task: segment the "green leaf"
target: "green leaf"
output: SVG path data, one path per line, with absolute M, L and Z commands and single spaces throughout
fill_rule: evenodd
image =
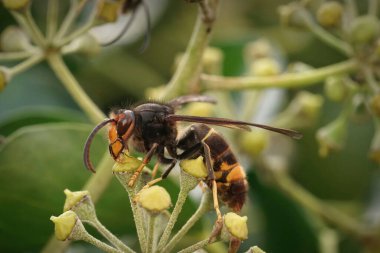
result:
M 22 128 L 7 138 L 4 145 L 0 147 L 0 205 L 0 252 L 21 252 L 41 249 L 53 232 L 53 226 L 49 220 L 49 216 L 62 214 L 64 199 L 63 189 L 68 188 L 75 191 L 81 189 L 85 182 L 91 175 L 84 167 L 82 160 L 83 145 L 87 136 L 91 130 L 91 125 L 68 123 L 54 123 L 30 126 Z M 106 225 L 112 224 L 111 230 L 134 234 L 133 225 L 132 217 L 127 196 L 121 186 L 114 180 L 112 186 L 108 188 L 105 194 L 96 206 L 99 213 L 99 218 Z M 106 144 L 99 135 L 94 142 L 91 151 L 91 156 L 95 165 L 105 150 Z M 110 199 L 114 203 L 109 203 Z
M 14 110 L 10 113 L 3 115 L 2 119 L 0 123 L 0 134 L 6 136 L 10 134 L 20 128 L 24 126 L 52 122 L 83 122 L 83 123 L 87 121 L 83 114 L 78 111 L 67 109 L 62 107 L 44 106 L 40 106 L 32 107 L 28 106 L 28 107 Z

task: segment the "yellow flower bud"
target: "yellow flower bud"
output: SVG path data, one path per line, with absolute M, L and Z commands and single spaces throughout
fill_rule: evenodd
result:
M 204 163 L 202 155 L 195 159 L 182 160 L 180 163 L 180 167 L 188 174 L 194 176 L 194 177 L 203 179 L 207 177 L 207 170 Z
M 140 206 L 148 211 L 153 213 L 157 213 L 163 211 L 167 209 L 171 206 L 171 199 L 169 193 L 163 187 L 155 185 L 145 189 L 142 189 L 137 196 L 136 200 L 137 202 Z
M 331 100 L 336 102 L 340 102 L 344 100 L 348 94 L 348 90 L 343 78 L 344 77 L 338 76 L 330 76 L 332 77 L 328 77 L 325 81 L 324 87 L 324 91 L 327 97 Z
M 97 19 L 99 19 L 99 21 L 108 23 L 109 22 L 114 22 L 118 19 L 122 6 L 122 1 L 102 1 L 104 2 L 100 5 L 98 7 Z
M 214 47 L 208 47 L 205 51 L 203 55 L 202 63 L 203 65 L 203 69 L 204 73 L 213 74 L 220 74 L 222 71 L 223 54 L 222 50 L 219 49 Z
M 261 58 L 270 57 L 272 54 L 273 50 L 269 42 L 265 39 L 260 39 L 253 42 L 248 43 L 245 47 L 244 50 L 244 56 L 247 63 L 249 63 L 257 59 Z
M 340 24 L 342 18 L 343 8 L 341 3 L 334 1 L 330 1 L 321 4 L 317 12 L 317 19 L 319 23 L 320 24 L 325 27 L 331 27 L 336 26 Z
M 255 247 L 251 247 L 249 251 L 249 253 L 265 253 L 265 251 L 264 251 L 260 248 L 257 246 L 253 246 Z
M 2 0 L 3 3 L 6 8 L 13 11 L 22 11 L 29 7 L 31 1 L 29 0 Z
M 88 33 L 86 34 L 81 36 L 72 41 L 72 42 L 64 47 L 63 48 L 63 52 L 67 51 L 79 53 L 85 56 L 92 56 L 97 54 L 100 52 L 101 48 L 99 43 L 94 36 Z
M 277 61 L 275 59 L 268 57 L 264 57 L 266 58 L 261 58 L 254 61 L 252 63 L 250 66 L 250 73 L 255 76 L 270 76 L 277 75 L 281 72 L 281 68 Z
M 198 102 L 196 103 L 192 103 L 190 104 L 183 110 L 184 114 L 195 116 L 208 117 L 214 114 L 215 105 L 208 103 Z
M 248 237 L 247 216 L 242 217 L 235 213 L 231 212 L 230 212 L 224 215 L 224 223 L 225 227 L 230 234 L 230 235 L 239 239 L 240 240 L 246 240 Z
M 58 240 L 64 241 L 68 239 L 70 239 L 70 235 L 71 235 L 74 229 L 76 224 L 79 220 L 76 214 L 72 211 L 67 211 L 57 217 L 53 216 L 52 215 L 50 219 L 55 225 L 55 235 Z
M 378 36 L 380 31 L 380 26 L 379 21 L 376 16 L 369 15 L 365 15 L 367 16 L 362 16 L 355 18 L 350 27 L 350 29 L 349 33 L 352 42 L 361 44 L 370 42 Z
M 254 157 L 260 154 L 266 147 L 268 143 L 268 134 L 266 131 L 259 129 L 252 129 L 252 131 L 250 132 L 242 132 L 239 138 L 239 142 L 241 147 L 244 152 Z
M 1 33 L 0 38 L 0 43 L 2 51 L 9 52 L 25 51 L 31 49 L 32 47 L 31 43 L 27 35 L 19 27 L 13 26 L 9 26 Z
M 325 157 L 332 151 L 339 150 L 344 146 L 347 133 L 347 123 L 345 117 L 338 117 L 337 119 L 325 126 L 321 128 L 317 132 L 316 137 L 319 143 L 320 148 L 319 151 L 320 156 Z
M 124 153 L 120 160 L 120 162 L 116 162 L 111 170 L 115 173 L 133 172 L 139 167 L 142 162 L 142 161 L 134 157 L 130 156 Z
M 319 115 L 319 113 L 323 103 L 323 97 L 320 95 L 309 93 L 311 92 L 303 91 L 298 93 L 288 106 L 278 117 L 275 122 L 275 126 L 290 128 L 300 128 L 309 127 L 314 124 Z
M 165 85 L 159 85 L 159 86 L 147 88 L 145 92 L 145 97 L 148 97 L 146 98 L 152 99 L 161 97 L 161 93 L 162 95 L 165 88 Z
M 304 27 L 304 21 L 300 14 L 300 9 L 298 3 L 293 2 L 289 4 L 280 6 L 278 9 L 279 14 L 280 18 L 280 23 L 283 25 L 287 26 Z
M 66 211 L 70 210 L 79 203 L 83 201 L 85 199 L 89 197 L 89 192 L 87 191 L 79 191 L 71 192 L 70 190 L 66 189 L 64 191 L 66 198 L 63 211 L 65 212 Z

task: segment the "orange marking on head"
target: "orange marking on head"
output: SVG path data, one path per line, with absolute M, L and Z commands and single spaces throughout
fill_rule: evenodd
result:
M 242 179 L 246 177 L 245 173 L 243 169 L 240 165 L 238 165 L 232 169 L 229 173 L 226 178 L 227 181 L 230 182 Z
M 116 158 L 120 155 L 123 150 L 123 146 L 121 142 L 119 141 L 117 141 L 111 144 L 110 145 L 112 154 L 114 158 Z
M 116 126 L 113 122 L 109 129 L 108 134 L 109 142 L 111 143 L 115 142 L 118 137 L 117 133 Z

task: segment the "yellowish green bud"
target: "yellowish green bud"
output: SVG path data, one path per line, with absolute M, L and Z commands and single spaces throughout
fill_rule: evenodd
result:
M 80 222 L 80 221 L 77 215 L 72 211 L 67 211 L 57 217 L 53 216 L 52 215 L 50 219 L 55 225 L 55 235 L 58 240 L 64 241 L 68 239 L 71 239 L 71 235 L 73 232 L 77 223 Z
M 199 102 L 197 103 L 192 103 L 190 104 L 183 110 L 184 114 L 195 116 L 207 117 L 213 115 L 215 110 L 215 105 L 208 103 Z
M 110 22 L 116 22 L 120 14 L 120 13 L 122 6 L 122 1 L 103 1 L 101 2 L 103 3 L 98 6 L 97 19 L 101 22 L 109 23 Z
M 67 51 L 72 52 L 79 53 L 85 56 L 92 56 L 97 54 L 100 52 L 101 48 L 99 43 L 94 36 L 88 33 L 86 34 L 81 36 L 77 38 L 63 48 L 63 52 Z
M 81 191 L 71 192 L 70 190 L 66 189 L 64 191 L 66 198 L 63 211 L 65 212 L 66 211 L 70 210 L 75 206 L 81 202 L 85 199 L 89 197 L 89 192 L 87 191 Z
M 241 147 L 244 152 L 254 157 L 258 156 L 263 150 L 267 147 L 269 138 L 268 136 L 268 132 L 265 131 L 260 129 L 252 129 L 252 131 L 250 132 L 242 132 L 239 138 L 239 142 Z
M 348 90 L 343 77 L 341 76 L 329 76 L 325 81 L 324 87 L 324 91 L 327 97 L 331 100 L 335 102 L 340 102 L 344 100 L 348 94 Z
M 314 69 L 313 68 L 313 67 L 305 63 L 301 62 L 292 62 L 294 63 L 290 63 L 287 67 L 287 72 L 292 73 L 300 73 Z
M 247 253 L 266 253 L 266 252 L 262 250 L 262 249 L 257 246 L 253 246 L 255 247 L 251 247 Z
M 251 62 L 260 58 L 270 57 L 272 55 L 273 51 L 273 50 L 269 42 L 265 39 L 260 39 L 255 41 L 247 44 L 244 49 L 244 55 L 245 59 L 248 64 Z
M 374 95 L 370 100 L 370 103 L 369 103 L 371 111 L 378 117 L 380 117 L 380 94 L 378 94 Z
M 224 224 L 223 229 L 226 229 L 227 231 L 231 236 L 236 238 L 240 240 L 246 240 L 248 237 L 248 232 L 247 221 L 248 219 L 246 215 L 242 217 L 235 213 L 231 212 L 228 213 L 223 216 Z
M 13 11 L 23 11 L 29 7 L 31 2 L 31 0 L 2 0 L 3 4 L 5 7 L 6 8 Z
M 372 15 L 368 15 L 364 16 L 361 16 L 354 19 L 350 28 L 349 34 L 352 42 L 360 44 L 362 44 L 370 42 L 378 36 L 380 31 L 380 24 L 378 18 Z
M 300 9 L 298 3 L 294 3 L 296 2 L 285 5 L 279 7 L 278 10 L 280 18 L 280 22 L 282 25 L 289 26 L 304 27 L 304 21 L 301 15 L 300 14 Z
M 146 210 L 153 213 L 158 213 L 163 211 L 167 209 L 171 206 L 171 199 L 169 193 L 163 187 L 155 185 L 145 189 L 142 189 L 137 196 L 136 200 L 139 205 Z
M 343 7 L 341 3 L 334 1 L 328 1 L 330 2 L 325 2 L 321 4 L 317 12 L 317 19 L 318 23 L 325 27 L 333 27 L 339 25 L 341 22 L 343 10 Z
M 123 154 L 119 160 L 119 161 L 115 163 L 112 169 L 113 173 L 120 173 L 133 172 L 139 167 L 142 162 L 142 161 L 134 157 L 130 156 L 127 154 Z
M 347 132 L 347 123 L 345 117 L 339 117 L 327 125 L 321 128 L 317 132 L 316 137 L 319 143 L 319 153 L 321 157 L 327 157 L 331 151 L 336 151 L 342 149 L 345 143 Z
M 281 68 L 278 62 L 274 59 L 269 57 L 264 57 L 266 58 L 261 58 L 254 61 L 252 63 L 250 66 L 250 74 L 256 76 L 270 76 L 277 75 L 281 72 Z
M 202 63 L 203 65 L 203 71 L 204 73 L 213 74 L 221 74 L 222 70 L 222 65 L 224 56 L 223 55 L 223 51 L 218 48 L 212 47 L 208 47 L 205 51 L 203 55 Z
M 161 85 L 159 86 L 148 88 L 146 89 L 145 93 L 145 97 L 147 97 L 149 99 L 160 98 L 163 93 L 164 89 L 165 89 L 165 85 Z
M 19 27 L 13 26 L 9 26 L 1 33 L 0 38 L 0 43 L 2 51 L 7 52 L 11 52 L 26 51 L 32 48 L 31 42 L 30 41 L 27 35 Z
M 315 122 L 319 115 L 323 102 L 323 97 L 320 95 L 309 93 L 311 92 L 303 91 L 298 93 L 288 106 L 278 117 L 275 122 L 275 126 L 290 128 L 303 128 L 312 126 Z
M 201 156 L 197 157 L 199 158 L 193 159 L 183 160 L 180 162 L 180 166 L 186 173 L 197 178 L 203 179 L 207 177 L 207 170 L 203 160 L 203 157 Z

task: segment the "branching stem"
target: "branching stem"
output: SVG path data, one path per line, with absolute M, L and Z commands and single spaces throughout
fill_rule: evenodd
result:
M 89 97 L 81 87 L 78 82 L 69 70 L 63 61 L 62 57 L 57 53 L 51 52 L 47 57 L 48 62 L 56 75 L 61 81 L 70 94 L 77 103 L 90 119 L 94 123 L 98 123 L 106 118 L 106 117 L 103 113 Z
M 355 70 L 359 67 L 359 63 L 354 60 L 348 60 L 343 62 L 320 68 L 307 71 L 300 73 L 288 73 L 276 76 L 258 77 L 252 77 L 248 76 L 244 77 L 227 77 L 204 74 L 201 75 L 201 85 L 202 90 L 226 90 L 224 91 L 233 90 L 255 89 L 274 88 L 300 88 L 312 85 L 325 80 L 326 77 L 339 74 L 349 73 Z
M 10 73 L 9 71 L 10 77 L 11 77 L 20 73 L 26 70 L 40 62 L 44 59 L 44 55 L 42 53 L 39 53 L 35 54 L 24 61 L 18 64 L 11 68 L 10 69 Z
M 174 247 L 187 233 L 202 216 L 206 213 L 212 209 L 212 195 L 210 191 L 208 191 L 203 194 L 201 202 L 197 210 L 196 211 L 190 218 L 186 223 L 173 237 L 169 242 L 163 249 L 162 252 L 170 252 Z
M 201 70 L 201 64 L 204 51 L 208 46 L 211 34 L 209 31 L 211 26 L 211 24 L 204 22 L 203 17 L 204 15 L 201 9 L 199 9 L 197 20 L 189 43 L 187 47 L 186 51 L 179 64 L 172 78 L 161 95 L 160 99 L 170 99 L 184 93 L 189 92 L 190 88 L 196 83 L 199 77 Z M 217 0 L 211 7 L 210 5 L 210 11 L 216 12 L 217 6 Z
M 100 223 L 98 219 L 96 219 L 95 222 L 91 223 L 105 238 L 117 248 L 125 253 L 135 253 L 135 252 L 121 241 L 114 235 L 105 227 Z
M 209 239 L 204 239 L 206 240 L 203 240 L 182 250 L 177 253 L 191 253 L 203 248 L 209 244 Z
M 180 213 L 185 202 L 189 191 L 183 190 L 183 188 L 181 188 L 174 208 L 170 217 L 167 225 L 160 239 L 157 247 L 159 252 L 166 252 L 162 250 L 167 243 L 176 222 Z
M 46 37 L 48 42 L 51 42 L 57 31 L 58 22 L 59 6 L 59 1 L 57 0 L 51 0 L 47 3 L 48 5 L 46 25 Z

